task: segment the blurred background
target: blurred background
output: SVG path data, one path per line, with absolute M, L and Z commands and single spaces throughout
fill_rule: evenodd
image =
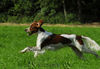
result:
M 15 23 L 30 23 L 34 21 L 34 20 L 38 20 L 42 19 L 46 22 L 44 23 L 55 24 L 59 24 L 57 23 L 64 24 L 72 24 L 70 23 L 75 24 L 73 23 L 80 24 L 89 23 L 98 22 L 99 24 L 100 20 L 100 0 L 0 0 L 0 23 L 6 23 L 4 22 Z

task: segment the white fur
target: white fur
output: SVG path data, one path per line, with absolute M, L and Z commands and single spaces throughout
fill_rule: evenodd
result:
M 37 45 L 35 46 L 40 47 L 42 42 L 50 35 L 52 35 L 52 33 L 46 31 L 44 32 L 38 31 L 37 44 Z
M 40 54 L 45 52 L 45 50 L 41 50 L 41 43 L 50 35 L 52 35 L 52 33 L 46 31 L 44 32 L 40 32 L 42 31 L 38 30 L 38 34 L 36 47 L 41 51 L 35 51 L 34 54 L 35 52 L 34 57 L 38 56 L 39 52 Z
M 80 45 L 78 41 L 76 39 L 76 35 L 74 34 L 69 35 L 65 34 L 60 35 L 71 40 L 72 41 L 71 45 L 76 46 L 81 52 L 82 50 L 82 45 Z
M 75 34 L 67 35 L 69 34 L 61 34 L 61 36 L 69 39 L 72 41 L 75 40 L 76 36 Z M 73 45 L 76 43 L 74 42 L 70 43 Z
M 73 42 L 70 44 L 71 46 L 75 46 L 80 52 L 86 52 L 86 53 L 90 53 L 96 56 L 97 57 L 99 56 L 96 54 L 96 52 L 93 51 L 92 49 L 95 49 L 97 51 L 100 50 L 100 46 L 96 42 L 88 37 L 82 36 L 83 42 L 84 42 L 84 45 L 80 45 L 80 43 L 76 40 L 76 35 L 75 34 L 69 35 L 68 34 L 61 34 L 60 36 L 70 39 Z M 35 54 L 34 55 L 35 58 L 38 54 L 43 54 L 45 52 L 45 49 L 49 49 L 49 50 L 55 50 L 55 49 L 58 49 L 65 46 L 62 43 L 58 43 L 58 44 L 51 44 L 45 47 L 41 50 L 41 44 L 49 36 L 53 34 L 50 32 L 45 31 L 45 32 L 40 31 L 39 29 L 37 33 L 38 33 L 37 42 L 36 46 L 31 48 L 31 47 L 27 47 L 24 50 L 21 50 L 22 53 L 26 52 L 26 51 L 33 51 Z M 30 30 L 27 30 L 30 31 Z M 29 28 L 28 28 L 29 29 Z
M 99 51 L 100 49 L 100 47 L 95 41 L 88 37 L 82 36 L 83 40 L 84 38 L 84 43 L 87 47 L 88 48 L 89 48 L 93 50 Z

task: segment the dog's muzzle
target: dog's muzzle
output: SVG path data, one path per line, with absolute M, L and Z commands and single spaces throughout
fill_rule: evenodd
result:
M 25 31 L 26 32 L 28 33 L 31 32 L 29 28 L 26 28 Z
M 32 33 L 29 28 L 27 28 L 23 31 L 27 32 L 27 36 L 28 34 L 30 36 Z

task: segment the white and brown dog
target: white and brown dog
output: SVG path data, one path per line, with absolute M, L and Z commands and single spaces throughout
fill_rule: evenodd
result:
M 39 22 L 34 21 L 30 26 L 29 28 L 25 29 L 25 31 L 29 34 L 27 35 L 31 35 L 35 33 L 38 33 L 37 42 L 36 46 L 34 47 L 27 47 L 24 49 L 20 51 L 23 53 L 29 51 L 33 51 L 35 53 L 34 56 L 35 57 L 39 54 L 43 54 L 47 48 L 49 50 L 54 50 L 69 46 L 69 47 L 73 48 L 72 49 L 76 54 L 78 56 L 81 58 L 83 55 L 83 53 L 90 53 L 96 56 L 96 57 L 100 57 L 98 55 L 94 50 L 98 51 L 99 49 L 100 51 L 100 46 L 93 40 L 88 37 L 83 36 L 79 36 L 74 34 L 68 35 L 70 34 L 54 34 L 50 32 L 45 31 L 41 26 L 42 26 L 43 22 L 42 20 L 37 21 Z

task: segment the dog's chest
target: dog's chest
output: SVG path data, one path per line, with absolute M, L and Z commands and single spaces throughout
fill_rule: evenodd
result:
M 40 32 L 37 38 L 37 46 L 40 47 L 43 42 L 48 36 L 52 34 L 53 33 L 45 32 Z

